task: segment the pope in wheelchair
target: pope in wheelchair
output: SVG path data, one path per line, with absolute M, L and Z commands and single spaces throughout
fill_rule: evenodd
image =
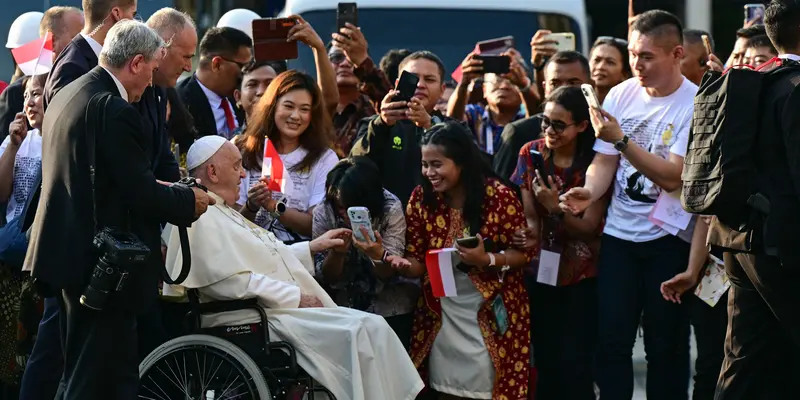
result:
M 203 315 L 200 322 L 203 328 L 234 326 L 260 322 L 260 315 L 266 314 L 270 338 L 286 342 L 296 351 L 297 364 L 312 378 L 326 388 L 339 400 L 356 399 L 413 400 L 423 387 L 423 382 L 399 339 L 381 316 L 338 306 L 314 279 L 314 263 L 312 253 L 326 250 L 340 243 L 341 230 L 331 232 L 313 241 L 286 246 L 270 232 L 250 222 L 233 208 L 239 195 L 239 184 L 244 175 L 240 153 L 236 146 L 219 136 L 206 136 L 196 141 L 187 154 L 187 165 L 191 175 L 200 180 L 217 202 L 187 230 L 191 254 L 191 269 L 183 284 L 164 287 L 164 296 L 183 297 L 191 291 L 198 294 L 199 303 L 255 298 L 265 313 L 246 309 Z M 168 225 L 164 230 L 163 238 L 167 246 L 166 265 L 173 278 L 182 269 L 183 259 L 177 227 Z

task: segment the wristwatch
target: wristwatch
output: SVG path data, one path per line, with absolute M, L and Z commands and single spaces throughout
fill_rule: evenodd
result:
M 625 135 L 621 139 L 613 144 L 615 149 L 621 153 L 627 148 L 629 140 L 629 136 Z
M 275 208 L 276 209 L 271 212 L 270 211 L 270 215 L 273 219 L 277 219 L 279 218 L 285 213 L 287 209 L 286 202 L 286 197 L 284 197 L 277 202 Z

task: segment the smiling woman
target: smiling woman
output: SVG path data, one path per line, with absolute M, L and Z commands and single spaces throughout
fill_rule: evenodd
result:
M 233 141 L 241 150 L 246 174 L 240 185 L 240 195 L 238 203 L 242 214 L 257 224 L 273 232 L 277 238 L 286 243 L 309 240 L 312 230 L 312 209 L 324 200 L 326 176 L 338 161 L 338 157 L 330 148 L 330 138 L 331 122 L 317 85 L 309 75 L 291 69 L 280 74 L 272 81 L 254 109 L 244 134 L 234 137 Z M 264 168 L 267 139 L 274 151 L 266 161 L 268 168 Z M 261 175 L 268 175 L 275 178 L 284 177 L 267 187 L 269 183 Z

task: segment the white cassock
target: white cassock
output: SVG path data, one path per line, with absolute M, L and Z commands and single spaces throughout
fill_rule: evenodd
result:
M 240 213 L 225 205 L 220 197 L 210 193 L 217 202 L 187 230 L 191 252 L 191 271 L 181 287 L 164 287 L 164 295 L 181 296 L 186 288 L 199 289 L 201 301 L 242 299 L 256 297 L 261 305 L 266 307 L 271 337 L 288 342 L 296 349 L 299 365 L 313 378 L 332 392 L 338 400 L 413 400 L 423 387 L 423 382 L 399 339 L 382 317 L 336 305 L 313 277 L 314 265 L 308 242 L 286 246 L 271 233 L 246 220 Z M 168 247 L 166 264 L 173 277 L 177 276 L 183 264 L 179 235 L 174 226 L 168 225 L 162 234 Z M 258 315 L 253 311 L 242 311 L 213 315 L 202 320 L 205 327 L 258 322 Z M 325 308 L 298 308 L 301 293 L 315 296 L 323 302 Z

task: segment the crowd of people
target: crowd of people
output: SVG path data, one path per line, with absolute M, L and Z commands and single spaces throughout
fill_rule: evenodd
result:
M 436 54 L 424 49 L 394 49 L 375 62 L 366 34 L 351 23 L 337 32 L 319 32 L 299 15 L 287 38 L 313 50 L 317 71 L 290 70 L 286 62 L 254 60 L 252 30 L 237 17 L 199 37 L 192 17 L 172 7 L 158 10 L 144 22 L 136 20 L 137 0 L 83 0 L 83 9 L 55 6 L 40 15 L 38 26 L 17 34 L 19 45 L 52 34 L 54 59 L 50 73 L 26 76 L 20 70 L 0 95 L 0 201 L 6 206 L 2 240 L 16 225 L 29 240 L 25 262 L 18 265 L 0 247 L 0 377 L 7 397 L 23 399 L 133 399 L 139 391 L 139 361 L 176 335 L 165 305 L 188 301 L 188 290 L 198 290 L 201 302 L 254 298 L 267 310 L 272 334 L 296 347 L 300 366 L 339 399 L 631 399 L 634 391 L 632 352 L 637 333 L 642 330 L 647 358 L 647 399 L 789 399 L 796 395 L 797 332 L 789 301 L 797 261 L 783 254 L 738 255 L 727 248 L 726 235 L 712 216 L 661 216 L 677 199 L 693 121 L 695 94 L 710 71 L 762 66 L 774 58 L 800 61 L 800 2 L 772 0 L 762 22 L 742 27 L 728 61 L 717 58 L 711 33 L 685 28 L 678 17 L 657 9 L 631 16 L 628 38 L 598 37 L 587 54 L 558 48 L 547 30 L 532 32 L 530 61 L 511 48 L 508 74 L 486 73 L 476 52 L 465 54 L 457 82 Z M 108 229 L 132 233 L 146 249 L 136 267 L 125 273 L 102 307 L 95 307 L 99 260 L 93 242 Z M 797 206 L 796 138 L 790 89 L 768 111 L 783 136 L 767 154 L 780 153 L 766 182 Z M 452 256 L 452 293 L 442 296 L 431 271 L 443 250 Z M 716 269 L 728 272 L 713 302 L 694 294 L 698 285 Z M 187 227 L 192 269 L 184 282 L 171 286 L 160 273 L 178 276 L 184 262 L 180 227 Z M 420 78 L 411 100 L 399 100 L 395 86 L 403 72 Z M 247 323 L 251 315 L 233 313 L 204 320 L 208 327 Z M 353 207 L 365 208 L 373 231 L 355 229 Z M 592 86 L 602 107 L 590 107 L 583 84 Z M 690 366 L 690 325 L 697 342 L 697 362 Z

